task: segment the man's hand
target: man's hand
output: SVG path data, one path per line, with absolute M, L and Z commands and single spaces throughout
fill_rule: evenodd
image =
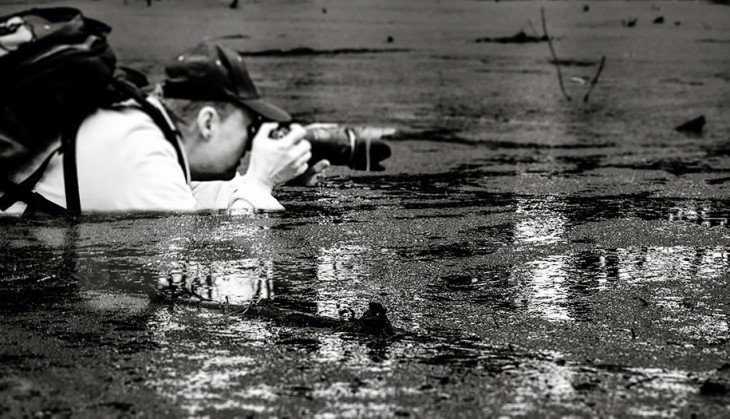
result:
M 293 124 L 288 133 L 281 139 L 270 139 L 270 132 L 277 127 L 277 123 L 264 123 L 261 127 L 253 140 L 250 163 L 247 173 L 248 178 L 259 183 L 270 191 L 276 186 L 295 178 L 306 172 L 308 168 L 308 162 L 311 157 L 311 144 L 303 138 L 306 132 L 304 128 L 297 124 Z

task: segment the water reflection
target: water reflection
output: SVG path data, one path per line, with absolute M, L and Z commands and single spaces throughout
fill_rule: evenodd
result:
M 561 240 L 566 228 L 567 219 L 565 215 L 565 202 L 560 198 L 553 195 L 547 195 L 544 200 L 537 200 L 525 198 L 517 198 L 516 203 L 516 214 L 521 218 L 515 223 L 514 230 L 515 244 L 550 244 L 559 242 Z
M 173 306 L 169 309 L 155 309 L 149 319 L 149 326 L 154 332 L 154 339 L 161 349 L 155 361 L 159 367 L 158 376 L 146 383 L 160 394 L 172 400 L 191 415 L 200 415 L 206 411 L 216 411 L 234 408 L 260 413 L 272 410 L 265 401 L 273 396 L 267 394 L 263 386 L 255 392 L 242 393 L 239 389 L 242 383 L 246 383 L 261 367 L 256 351 L 261 351 L 276 334 L 266 323 L 238 317 L 232 317 L 218 312 L 190 307 Z M 239 345 L 255 351 L 248 352 L 231 349 Z
M 316 273 L 318 282 L 331 282 L 329 287 L 317 287 L 316 299 L 317 303 L 317 314 L 335 317 L 340 317 L 344 309 L 358 310 L 366 304 L 353 285 L 365 279 L 370 272 L 365 256 L 369 249 L 361 245 L 342 243 L 328 248 L 320 249 L 317 259 L 317 266 Z
M 711 202 L 689 200 L 679 203 L 669 210 L 668 219 L 671 221 L 686 221 L 696 223 L 705 226 L 715 226 L 717 225 L 724 226 L 728 225 L 728 218 L 715 215 L 719 212 Z
M 657 303 L 669 309 L 676 309 L 684 298 L 685 288 L 679 284 L 695 288 L 704 286 L 725 277 L 730 270 L 730 248 L 722 246 L 703 248 L 683 246 L 663 247 L 601 249 L 548 256 L 530 261 L 512 270 L 510 281 L 522 290 L 518 297 L 526 302 L 527 310 L 547 320 L 556 321 L 588 321 L 593 319 L 592 311 L 596 304 L 589 304 L 592 298 L 602 292 L 621 289 L 628 285 L 635 286 L 652 283 Z
M 174 306 L 170 309 L 155 309 L 149 322 L 155 333 L 155 341 L 163 348 L 169 348 L 171 356 L 158 361 L 167 366 L 159 378 L 148 383 L 164 395 L 174 400 L 191 415 L 216 415 L 228 411 L 245 411 L 271 415 L 276 412 L 275 404 L 290 391 L 270 365 L 300 361 L 302 351 L 310 354 L 311 361 L 324 366 L 333 365 L 362 372 L 377 373 L 390 370 L 391 362 L 386 348 L 375 346 L 364 349 L 360 341 L 343 339 L 337 334 L 319 334 L 312 338 L 288 328 L 276 326 L 272 320 L 230 316 L 227 307 L 237 308 L 266 299 L 280 301 L 287 307 L 300 311 L 311 311 L 315 315 L 339 318 L 345 312 L 354 314 L 367 304 L 367 297 L 357 292 L 357 284 L 370 275 L 369 248 L 343 241 L 316 250 L 316 256 L 300 260 L 281 260 L 268 246 L 282 241 L 278 234 L 292 235 L 288 230 L 268 230 L 254 234 L 266 234 L 267 240 L 250 246 L 246 257 L 212 260 L 194 256 L 183 246 L 170 247 L 169 251 L 185 257 L 185 261 L 169 261 L 157 281 L 158 291 L 195 301 L 221 302 L 221 310 L 207 311 L 189 307 Z M 296 395 L 328 400 L 335 396 L 333 410 L 338 416 L 374 411 L 376 401 L 388 396 L 390 390 L 363 390 L 356 394 L 348 389 L 349 405 L 341 396 L 338 382 L 322 385 L 293 385 Z M 211 233 L 220 246 L 232 238 L 226 231 L 216 231 Z M 275 360 L 261 362 L 260 350 L 265 349 Z M 273 374 L 279 382 L 276 386 L 265 384 Z M 393 412 L 395 405 L 385 404 L 381 407 L 384 412 Z M 259 363 L 249 362 L 254 356 Z M 247 356 L 252 350 L 256 355 Z
M 681 245 L 681 239 L 673 238 L 657 229 L 657 241 L 666 241 L 668 245 L 607 248 L 593 245 L 591 250 L 577 250 L 569 247 L 565 253 L 539 252 L 537 257 L 515 265 L 509 271 L 508 287 L 501 287 L 499 292 L 503 299 L 512 299 L 516 304 L 489 299 L 504 307 L 524 306 L 527 311 L 549 321 L 593 321 L 595 305 L 591 303 L 599 293 L 629 285 L 638 286 L 648 283 L 659 283 L 662 294 L 656 298 L 659 304 L 670 309 L 675 309 L 668 302 L 682 299 L 683 289 L 675 283 L 702 285 L 721 278 L 730 270 L 728 246 L 716 245 Z M 570 197 L 549 195 L 540 199 L 517 197 L 514 210 L 518 217 L 514 224 L 514 241 L 516 245 L 529 245 L 547 248 L 565 242 L 573 225 L 580 225 L 583 221 L 576 219 L 573 210 L 576 204 Z M 723 226 L 722 217 L 715 216 L 718 212 L 711 203 L 704 201 L 668 201 L 665 211 L 668 222 L 687 221 L 706 227 Z M 488 276 L 500 267 L 491 267 L 481 275 Z M 577 202 L 584 211 L 591 206 L 589 202 Z M 615 224 L 608 228 L 608 234 L 617 229 Z M 633 223 L 629 217 L 625 222 L 629 229 Z M 726 330 L 723 321 L 720 330 Z M 623 240 L 628 242 L 631 235 Z
M 248 258 L 235 261 L 189 262 L 171 263 L 168 272 L 162 274 L 158 280 L 157 285 L 158 291 L 185 296 L 201 300 L 214 301 L 230 304 L 240 304 L 274 298 L 274 290 L 271 261 L 264 261 L 254 258 Z
M 567 309 L 569 294 L 566 284 L 568 277 L 566 256 L 558 255 L 537 261 L 529 262 L 525 267 L 527 281 L 531 286 L 525 289 L 528 310 L 534 312 L 548 320 L 567 320 L 572 319 Z M 515 274 L 521 282 L 520 274 Z

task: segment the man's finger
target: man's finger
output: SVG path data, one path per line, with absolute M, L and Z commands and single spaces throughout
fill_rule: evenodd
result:
M 309 153 L 311 158 L 311 143 L 307 140 L 303 140 L 298 143 L 294 145 L 293 144 L 293 148 L 292 152 L 294 156 L 299 156 L 305 153 Z
M 297 167 L 296 173 L 294 177 L 297 177 L 301 175 L 307 171 L 308 167 L 309 167 L 307 163 L 303 163 Z
M 306 165 L 311 158 L 312 157 L 311 152 L 308 151 L 306 152 L 296 159 L 295 163 L 295 167 L 299 167 L 301 165 Z

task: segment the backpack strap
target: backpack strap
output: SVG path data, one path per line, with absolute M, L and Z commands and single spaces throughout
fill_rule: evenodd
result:
M 25 202 L 27 206 L 24 214 L 31 214 L 39 212 L 47 214 L 61 214 L 65 212 L 65 209 L 32 190 L 35 185 L 41 178 L 54 155 L 60 150 L 58 149 L 54 150 L 32 174 L 22 182 L 18 184 L 0 176 L 0 188 L 4 190 L 4 194 L 0 199 L 0 211 L 4 211 L 14 204 L 19 201 Z
M 12 194 L 13 198 L 10 206 L 16 202 L 21 201 L 26 203 L 26 209 L 23 215 L 28 215 L 36 213 L 41 213 L 51 215 L 60 215 L 66 213 L 66 209 L 58 205 L 39 194 L 23 187 L 5 178 L 0 177 L 0 186 L 5 192 L 2 198 Z
M 118 78 L 114 78 L 112 82 L 112 86 L 118 89 L 129 97 L 133 99 L 140 108 L 144 112 L 148 115 L 163 133 L 164 137 L 170 142 L 176 151 L 178 162 L 187 174 L 187 166 L 182 149 L 178 140 L 180 134 L 175 127 L 167 119 L 161 110 L 152 104 L 142 95 L 137 87 L 124 79 Z
M 18 184 L 3 177 L 0 177 L 1 187 L 4 193 L 0 199 L 0 211 L 5 211 L 14 204 L 19 201 L 28 202 L 24 199 L 34 194 L 40 196 L 32 191 L 33 187 L 38 183 L 53 157 L 59 151 L 58 147 L 56 150 L 52 151 L 49 155 L 33 173 L 24 180 Z
M 69 213 L 75 215 L 81 213 L 80 197 L 77 166 L 76 161 L 76 138 L 80 124 L 72 124 L 72 127 L 67 127 L 63 132 L 61 138 L 61 147 L 64 155 L 63 160 L 64 187 L 66 199 L 66 208 Z
M 186 172 L 186 163 L 178 139 L 178 131 L 167 120 L 160 109 L 151 104 L 140 92 L 137 86 L 123 79 L 114 77 L 111 81 L 111 85 L 126 97 L 133 99 L 138 106 L 150 117 L 158 128 L 162 131 L 164 136 L 174 147 L 180 165 Z M 67 211 L 72 214 L 79 214 L 81 209 L 77 165 L 76 160 L 76 138 L 81 124 L 73 124 L 62 133 L 62 150 L 64 154 L 63 162 L 64 184 L 67 206 Z

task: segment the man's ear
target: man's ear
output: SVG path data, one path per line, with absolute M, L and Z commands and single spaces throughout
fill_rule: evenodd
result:
M 204 139 L 209 140 L 216 129 L 220 121 L 220 117 L 216 109 L 211 106 L 205 106 L 200 109 L 197 115 L 197 126 L 199 131 Z

